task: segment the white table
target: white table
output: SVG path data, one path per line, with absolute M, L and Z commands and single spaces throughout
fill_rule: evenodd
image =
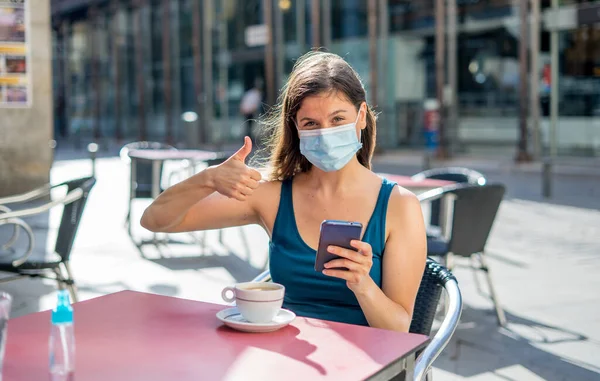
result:
M 179 161 L 186 160 L 191 162 L 189 176 L 193 175 L 194 171 L 195 165 L 202 162 L 224 159 L 228 156 L 225 153 L 190 149 L 183 150 L 167 149 L 130 149 L 127 154 L 131 160 L 130 165 L 130 193 L 128 209 L 128 232 L 132 239 L 131 224 L 131 219 L 132 203 L 135 198 L 137 184 L 136 180 L 137 174 L 137 166 L 139 161 L 151 162 L 152 168 L 152 174 L 151 195 L 152 199 L 156 199 L 160 193 L 161 164 L 167 161 Z M 137 245 L 168 243 L 168 240 L 159 240 L 155 233 L 152 240 L 143 240 Z

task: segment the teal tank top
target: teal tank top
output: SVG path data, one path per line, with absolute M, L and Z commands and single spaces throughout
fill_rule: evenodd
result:
M 272 280 L 285 286 L 285 294 L 283 307 L 293 311 L 299 316 L 309 317 L 358 325 L 369 325 L 360 307 L 354 294 L 347 286 L 345 280 L 327 276 L 314 270 L 316 252 L 304 242 L 299 233 L 296 223 L 292 199 L 292 178 L 282 182 L 280 202 L 269 247 L 270 269 Z M 373 250 L 373 265 L 369 275 L 381 289 L 382 281 L 382 259 L 384 251 L 387 208 L 390 195 L 396 184 L 384 178 L 379 193 L 375 208 L 364 233 L 363 240 L 371 245 Z

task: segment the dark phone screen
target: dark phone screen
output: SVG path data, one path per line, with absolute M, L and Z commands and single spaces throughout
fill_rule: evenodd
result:
M 362 224 L 359 222 L 355 222 L 332 220 L 326 220 L 321 225 L 320 237 L 315 262 L 315 270 L 320 272 L 324 270 L 324 264 L 335 258 L 339 258 L 338 256 L 327 251 L 328 246 L 337 246 L 353 250 L 352 246 L 349 245 L 352 240 L 360 240 L 362 231 Z

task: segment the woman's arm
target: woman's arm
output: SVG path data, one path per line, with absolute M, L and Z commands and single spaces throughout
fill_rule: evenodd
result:
M 260 222 L 260 218 L 254 206 L 254 201 L 260 194 L 259 189 L 261 176 L 259 172 L 245 165 L 245 158 L 250 153 L 252 144 L 247 137 L 244 146 L 235 154 L 223 163 L 217 166 L 208 168 L 184 181 L 165 190 L 145 211 L 141 220 L 141 225 L 147 229 L 156 232 L 177 232 L 214 229 Z
M 364 294 L 357 297 L 370 326 L 408 332 L 411 323 L 414 305 L 426 262 L 427 251 L 426 230 L 420 204 L 417 198 L 411 193 L 405 190 L 395 189 L 390 199 L 387 221 L 390 227 L 390 234 L 386 243 L 382 266 L 382 289 L 373 286 Z
M 390 198 L 386 221 L 391 230 L 386 243 L 382 266 L 382 286 L 381 290 L 369 275 L 372 264 L 372 249 L 368 243 L 353 240 L 352 245 L 358 251 L 354 251 L 333 247 L 330 251 L 343 257 L 329 262 L 325 267 L 346 267 L 351 271 L 337 270 L 325 270 L 324 274 L 345 279 L 349 288 L 353 291 L 370 326 L 385 329 L 408 332 L 411 322 L 414 305 L 426 262 L 426 235 L 423 217 L 418 199 L 411 193 L 405 190 L 395 188 Z

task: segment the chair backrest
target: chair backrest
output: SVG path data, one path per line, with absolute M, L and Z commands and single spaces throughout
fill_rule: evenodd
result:
M 419 173 L 412 176 L 411 179 L 418 181 L 425 179 L 430 179 L 450 181 L 457 183 L 463 183 L 475 185 L 485 185 L 487 181 L 484 175 L 472 169 L 461 167 L 443 167 L 441 168 L 434 168 Z M 430 225 L 439 226 L 440 222 L 440 201 L 435 200 L 430 203 Z
M 430 343 L 422 350 L 417 352 L 413 380 L 425 380 L 432 365 L 450 341 L 459 323 L 463 305 L 461 292 L 456 279 L 449 270 L 432 260 L 428 259 L 417 297 L 409 332 L 430 336 Z M 435 335 L 430 335 L 441 292 L 442 287 L 446 292 L 446 312 Z
M 415 302 L 412 319 L 409 332 L 426 335 L 430 335 L 437 308 L 441 295 L 442 290 L 447 281 L 451 279 L 455 279 L 453 274 L 443 266 L 431 258 L 427 258 L 426 264 L 424 272 Z
M 58 186 L 67 186 L 67 194 L 79 188 L 83 193 L 81 197 L 65 205 L 63 211 L 57 237 L 55 249 L 56 253 L 59 254 L 63 261 L 68 261 L 70 256 L 74 241 L 86 203 L 90 192 L 97 181 L 93 176 L 65 182 Z
M 505 193 L 505 186 L 501 184 L 489 184 L 482 186 L 470 186 L 458 187 L 449 191 L 455 196 L 453 209 L 452 228 L 449 245 L 449 249 L 454 255 L 469 256 L 483 251 L 492 228 L 496 215 Z
M 451 181 L 459 183 L 463 183 L 483 185 L 486 183 L 486 179 L 484 175 L 477 171 L 463 167 L 442 167 L 440 168 L 434 168 L 426 170 L 414 175 L 411 178 L 416 181 L 424 179 L 433 179 Z
M 133 198 L 147 198 L 151 197 L 153 171 L 151 162 L 138 161 L 136 167 L 136 177 L 135 179 L 136 185 Z M 122 160 L 127 161 L 131 160 L 128 155 L 129 151 L 134 149 L 138 150 L 149 149 L 156 149 L 175 150 L 176 148 L 166 143 L 145 141 L 136 141 L 138 142 L 127 143 L 120 151 L 120 156 Z M 161 183 L 163 164 L 161 161 L 160 165 L 159 176 L 159 184 Z

